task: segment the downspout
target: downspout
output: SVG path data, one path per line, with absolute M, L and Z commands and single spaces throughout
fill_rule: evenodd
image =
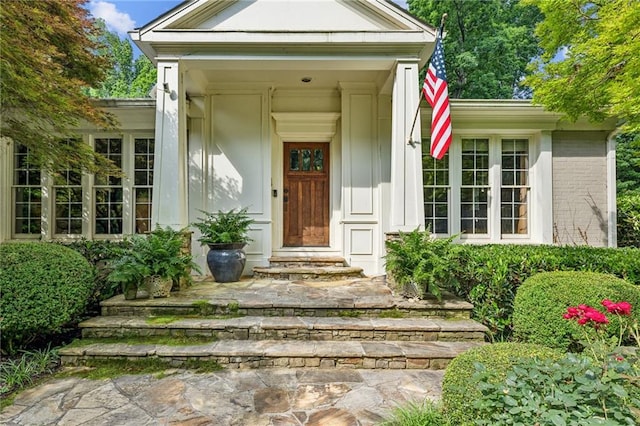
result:
M 607 200 L 608 222 L 608 230 L 607 235 L 608 247 L 617 247 L 617 208 L 616 185 L 616 138 L 619 132 L 619 129 L 614 129 L 607 137 L 606 155 L 607 173 Z

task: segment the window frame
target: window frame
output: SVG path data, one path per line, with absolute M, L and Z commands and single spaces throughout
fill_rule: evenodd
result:
M 136 233 L 135 212 L 135 196 L 134 165 L 135 139 L 146 139 L 155 141 L 155 135 L 152 130 L 117 133 L 111 132 L 79 133 L 77 137 L 95 149 L 95 139 L 122 139 L 122 169 L 125 175 L 120 182 L 123 193 L 122 233 L 116 234 L 97 234 L 96 229 L 96 190 L 115 186 L 105 185 L 96 181 L 95 175 L 83 173 L 81 177 L 81 185 L 77 186 L 82 189 L 82 232 L 77 234 L 66 234 L 56 233 L 56 210 L 55 189 L 66 185 L 56 185 L 54 181 L 54 175 L 44 170 L 40 171 L 41 205 L 41 232 L 36 234 L 24 234 L 16 232 L 15 214 L 16 210 L 16 188 L 25 186 L 15 184 L 15 148 L 12 143 L 11 156 L 11 166 L 10 182 L 12 206 L 10 222 L 7 223 L 9 234 L 13 240 L 21 240 L 36 239 L 72 241 L 84 238 L 92 240 L 121 240 L 124 236 Z
M 534 162 L 536 135 L 529 133 L 513 133 L 507 131 L 498 133 L 476 132 L 466 132 L 455 134 L 448 152 L 449 156 L 449 203 L 448 208 L 449 234 L 433 233 L 434 236 L 445 238 L 455 235 L 458 241 L 466 243 L 477 243 L 524 242 L 532 240 L 532 229 L 534 222 L 534 208 L 531 194 L 536 181 L 534 177 Z M 461 204 L 462 174 L 462 139 L 487 139 L 489 143 L 488 208 L 487 216 L 488 220 L 486 234 L 461 234 Z M 502 170 L 502 139 L 524 139 L 528 141 L 528 148 L 527 223 L 527 234 L 501 234 L 501 227 L 502 216 L 501 211 Z M 425 139 L 423 146 L 429 146 L 429 139 Z M 426 225 L 426 213 L 422 223 Z

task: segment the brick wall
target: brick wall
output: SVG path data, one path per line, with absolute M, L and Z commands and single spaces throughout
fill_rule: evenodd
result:
M 587 244 L 595 246 L 607 246 L 607 175 L 606 152 L 606 132 L 581 132 L 559 131 L 553 133 L 553 204 L 554 242 L 561 244 Z

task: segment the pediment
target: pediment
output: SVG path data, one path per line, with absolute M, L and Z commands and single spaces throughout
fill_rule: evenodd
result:
M 151 31 L 174 30 L 182 31 L 259 32 L 375 32 L 422 31 L 433 33 L 433 29 L 415 18 L 397 6 L 385 0 L 191 0 L 183 3 L 169 12 L 139 29 L 140 33 Z

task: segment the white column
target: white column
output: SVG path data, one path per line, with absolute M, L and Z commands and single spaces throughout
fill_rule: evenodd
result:
M 531 201 L 532 205 L 531 220 L 531 237 L 533 241 L 542 244 L 553 244 L 553 172 L 552 139 L 552 131 L 545 130 L 540 132 L 538 144 L 536 151 L 537 157 L 533 166 L 534 170 L 531 189 Z
M 607 141 L 607 193 L 608 229 L 607 235 L 608 247 L 617 247 L 617 200 L 616 191 L 617 189 L 616 182 L 617 177 L 616 172 L 616 137 L 618 133 L 617 130 L 609 134 Z
M 180 229 L 188 226 L 187 203 L 186 146 L 186 130 L 185 97 L 182 91 L 178 62 L 159 62 L 158 66 L 155 135 L 153 198 L 152 203 L 152 220 L 154 229 L 157 223 L 162 226 L 170 226 L 175 229 Z
M 423 186 L 422 173 L 422 150 L 420 142 L 413 145 L 408 143 L 411 129 L 418 105 L 420 93 L 418 74 L 418 63 L 411 61 L 400 61 L 397 65 L 393 89 L 392 108 L 391 173 L 391 210 L 390 231 L 410 231 L 424 226 Z M 419 116 L 410 139 L 419 142 L 421 137 Z
M 13 148 L 14 144 L 10 139 L 2 137 L 0 140 L 0 242 L 6 241 L 11 238 L 12 223 L 15 219 L 12 209 L 13 178 L 12 174 L 14 158 Z

